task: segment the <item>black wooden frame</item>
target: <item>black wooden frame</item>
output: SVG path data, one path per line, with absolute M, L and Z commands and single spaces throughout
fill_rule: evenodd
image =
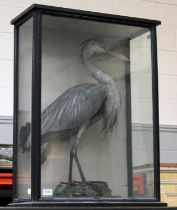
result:
M 126 84 L 126 130 L 127 138 L 126 136 L 127 142 L 126 140 L 127 156 L 127 171 L 128 181 L 127 179 L 128 187 L 128 197 L 133 197 L 133 171 L 132 154 L 132 124 L 131 107 L 131 81 L 130 68 L 130 64 L 129 62 L 125 64 L 126 66 L 125 80 Z M 129 59 L 130 57 L 130 50 L 129 52 L 130 46 L 130 39 L 128 39 L 126 45 L 126 50 L 125 54 Z
M 127 17 L 123 16 L 104 14 L 92 12 L 76 10 L 34 4 L 10 22 L 15 25 L 14 36 L 14 131 L 13 135 L 14 145 L 13 190 L 13 203 L 10 205 L 51 205 L 55 204 L 71 206 L 72 205 L 82 206 L 87 205 L 108 206 L 121 205 L 128 206 L 130 205 L 135 206 L 139 205 L 148 206 L 154 206 L 165 205 L 164 203 L 160 203 L 160 167 L 159 160 L 160 162 L 159 153 L 159 127 L 158 104 L 158 80 L 157 57 L 157 49 L 156 26 L 160 24 L 160 21 Z M 153 116 L 154 158 L 154 198 L 147 199 L 145 198 L 140 199 L 128 198 L 100 198 L 99 200 L 94 198 L 75 198 L 47 199 L 41 199 L 41 167 L 40 146 L 41 144 L 40 139 L 41 129 L 40 124 L 41 102 L 41 60 L 42 20 L 42 15 L 45 14 L 75 18 L 108 23 L 121 24 L 148 28 L 151 32 L 151 43 L 152 65 L 152 85 L 153 107 Z M 19 27 L 27 20 L 32 17 L 33 19 L 33 38 L 32 61 L 32 133 L 31 174 L 31 199 L 25 200 L 18 198 L 17 193 L 17 148 L 17 144 L 18 102 L 18 72 L 19 58 L 18 54 L 19 36 Z

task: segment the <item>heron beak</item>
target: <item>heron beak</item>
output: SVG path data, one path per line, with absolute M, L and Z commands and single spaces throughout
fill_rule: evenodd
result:
M 129 61 L 129 59 L 125 56 L 115 51 L 107 50 L 106 53 L 121 60 L 125 61 Z

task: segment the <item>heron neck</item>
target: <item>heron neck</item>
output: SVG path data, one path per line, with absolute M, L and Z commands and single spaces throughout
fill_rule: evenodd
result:
M 83 53 L 83 58 L 82 56 L 84 66 L 85 66 L 88 71 L 93 77 L 94 78 L 99 82 L 113 82 L 113 80 L 110 76 L 106 74 L 100 69 L 94 65 L 90 62 L 90 57 L 94 55 L 90 55 L 90 54 L 86 49 Z

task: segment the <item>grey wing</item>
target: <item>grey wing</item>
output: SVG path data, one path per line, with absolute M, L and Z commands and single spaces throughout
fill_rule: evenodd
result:
M 104 84 L 84 84 L 78 85 L 69 89 L 66 91 L 60 96 L 50 105 L 46 108 L 42 114 L 42 122 L 41 120 L 42 126 L 42 135 L 43 135 L 49 132 L 53 132 L 65 130 L 70 129 L 79 128 L 84 122 L 88 122 L 97 112 L 101 106 L 105 98 L 105 95 Z

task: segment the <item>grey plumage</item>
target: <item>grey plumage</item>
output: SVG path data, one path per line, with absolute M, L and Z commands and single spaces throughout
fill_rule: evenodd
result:
M 103 120 L 103 131 L 106 135 L 111 132 L 114 128 L 117 122 L 117 117 L 120 110 L 121 104 L 121 99 L 119 91 L 113 79 L 101 70 L 95 66 L 90 62 L 90 58 L 96 54 L 94 53 L 109 53 L 109 51 L 104 48 L 103 44 L 103 40 L 95 39 L 91 39 L 84 42 L 81 52 L 82 63 L 91 75 L 94 78 L 99 82 L 95 84 L 94 83 L 82 84 L 72 87 L 67 90 L 61 95 L 42 112 L 41 119 L 41 145 L 42 161 L 46 160 L 48 144 L 50 139 L 49 136 L 55 133 L 57 133 L 61 142 L 68 140 L 72 137 L 76 138 L 76 142 L 73 147 L 71 151 L 70 158 L 70 168 L 69 181 L 72 182 L 72 162 L 74 158 L 77 164 L 81 177 L 82 181 L 86 181 L 82 171 L 80 167 L 79 161 L 77 157 L 77 146 L 83 134 L 88 127 L 93 124 L 97 121 L 101 119 Z M 23 142 L 23 151 L 28 148 Z M 27 127 L 29 132 L 29 122 Z M 26 137 L 26 133 L 22 135 Z M 23 131 L 24 133 L 24 126 Z

